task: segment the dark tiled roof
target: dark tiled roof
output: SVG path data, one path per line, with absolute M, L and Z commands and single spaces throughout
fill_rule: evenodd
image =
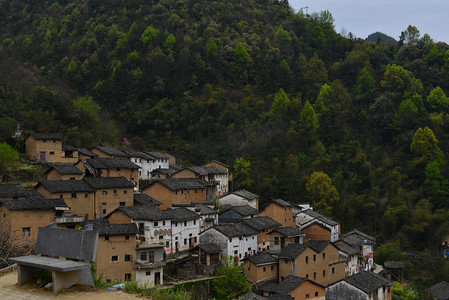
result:
M 323 240 L 311 240 L 304 244 L 309 247 L 318 253 L 322 252 L 330 243 L 329 241 Z
M 96 190 L 93 188 L 83 180 L 42 180 L 37 184 L 36 188 L 41 185 L 51 193 L 65 193 L 65 192 L 69 193 L 78 192 L 93 192 Z
M 304 235 L 305 235 L 304 233 L 297 229 L 290 226 L 286 227 L 283 227 L 277 228 L 273 230 L 268 234 L 270 234 L 274 232 L 277 232 L 283 235 L 288 238 L 293 237 Z
M 105 153 L 111 156 L 116 157 L 129 157 L 129 155 L 118 149 L 110 146 L 96 146 L 92 148 L 92 149 L 96 148 Z
M 370 272 L 362 271 L 351 276 L 343 279 L 343 280 L 366 293 L 372 292 L 383 286 L 391 286 L 393 283 L 380 276 L 374 273 Z
M 123 206 L 116 209 L 116 211 L 121 211 L 134 220 L 148 220 L 153 221 L 173 219 L 173 216 L 169 215 L 162 210 L 155 206 L 147 205 L 143 205 L 139 206 Z
M 141 205 L 154 205 L 158 206 L 162 205 L 162 203 L 153 198 L 146 194 L 142 193 L 137 193 L 133 195 L 133 200 Z
M 285 295 L 274 295 L 268 296 L 265 298 L 263 299 L 276 300 L 294 300 L 294 299 L 291 295 L 287 294 L 283 294 Z
M 169 157 L 168 157 L 163 154 L 159 152 L 151 151 L 143 151 L 147 154 L 157 159 L 164 159 L 169 160 Z
M 447 281 L 443 281 L 429 288 L 429 292 L 433 295 L 432 296 L 439 300 L 445 300 L 449 299 L 449 283 L 445 282 Z
M 200 215 L 207 215 L 214 214 L 218 214 L 219 212 L 202 203 L 194 203 L 190 204 L 173 204 L 172 207 L 184 207 L 188 208 L 196 213 Z
M 229 166 L 217 160 L 212 160 L 209 162 L 202 165 L 204 166 L 212 162 L 214 162 L 223 166 L 227 168 L 229 168 Z
M 270 201 L 273 202 L 283 207 L 293 207 L 291 206 L 293 205 L 288 202 L 281 199 L 274 199 Z
M 314 219 L 312 220 L 301 227 L 301 230 L 306 231 L 304 230 L 314 225 L 318 226 L 329 232 L 331 232 L 331 228 L 318 221 L 317 219 Z
M 385 261 L 384 264 L 384 268 L 393 269 L 401 269 L 405 268 L 405 263 L 400 261 Z
M 230 238 L 233 237 L 242 236 L 246 236 L 257 235 L 257 231 L 245 225 L 241 224 L 222 224 L 220 225 L 215 225 L 213 228 L 220 232 L 224 235 Z
M 279 283 L 278 288 L 276 292 L 279 294 L 288 294 L 305 281 L 308 280 L 305 278 L 292 275 L 289 275 L 289 276 Z
M 199 215 L 193 212 L 188 209 L 183 207 L 179 207 L 179 208 L 168 209 L 164 211 L 168 216 L 172 216 L 172 221 L 175 222 L 182 222 L 192 220 L 199 219 Z
M 193 178 L 166 178 L 168 179 L 155 180 L 149 185 L 159 183 L 163 185 L 171 190 L 176 191 L 176 190 L 195 189 L 205 189 L 205 187 L 201 180 Z
M 221 251 L 220 247 L 214 244 L 210 243 L 206 244 L 199 244 L 198 247 L 203 251 L 207 253 L 213 254 L 220 253 Z
M 272 293 L 278 290 L 278 286 L 279 284 L 273 280 L 269 280 L 258 284 L 257 285 L 258 290 Z
M 113 224 L 109 223 L 107 219 L 101 219 L 99 220 L 92 220 L 86 221 L 82 223 L 82 226 L 85 226 L 87 224 L 91 224 L 93 225 L 93 229 L 98 231 L 99 235 L 131 235 L 136 234 L 138 233 L 138 229 L 135 223 L 117 224 Z
M 78 148 L 71 146 L 72 145 L 63 144 L 62 146 L 62 150 L 65 151 L 78 151 Z
M 79 155 L 80 154 L 84 154 L 82 155 L 93 157 L 97 157 L 98 155 L 85 148 L 78 148 Z
M 141 158 L 147 160 L 154 160 L 154 158 L 145 153 L 140 151 L 136 151 L 122 150 L 122 151 L 130 157 L 135 158 Z
M 343 235 L 343 237 L 351 236 L 355 236 L 365 240 L 369 240 L 375 242 L 376 239 L 373 237 L 360 231 L 355 229 Z
M 241 190 L 239 190 L 232 193 L 234 194 L 244 198 L 248 200 L 251 200 L 259 198 L 259 196 L 244 189 Z
M 288 244 L 284 249 L 283 248 L 279 254 L 279 258 L 286 258 L 293 259 L 295 258 L 305 251 L 308 247 L 307 245 L 301 244 Z
M 136 169 L 140 168 L 139 166 L 124 158 L 96 158 L 92 159 L 86 159 L 86 163 L 89 164 L 92 168 L 97 169 L 104 169 L 121 168 Z
M 301 212 L 304 213 L 310 216 L 315 219 L 317 219 L 321 221 L 326 224 L 331 225 L 329 226 L 334 226 L 339 224 L 338 222 L 327 217 L 322 215 L 315 211 L 310 209 L 308 209 Z
M 258 210 L 248 205 L 243 205 L 239 206 L 232 206 L 228 209 L 225 211 L 232 210 L 243 216 L 249 216 L 253 215 L 258 214 Z
M 84 177 L 83 180 L 95 189 L 100 189 L 121 188 L 133 188 L 134 186 L 135 185 L 123 177 Z
M 46 173 L 48 174 L 52 169 L 56 170 L 59 174 L 63 175 L 72 174 L 77 174 L 82 175 L 83 173 L 82 171 L 78 169 L 75 165 L 71 164 L 55 164 L 51 166 L 51 167 Z
M 357 237 L 350 235 L 346 235 L 339 238 L 344 242 L 353 246 L 359 246 L 359 247 L 363 245 L 376 245 L 374 244 L 376 243 L 371 240 L 365 239 L 362 237 Z
M 62 136 L 60 134 L 56 133 L 35 133 L 31 134 L 32 137 L 38 140 L 62 140 Z
M 53 209 L 57 207 L 67 207 L 67 205 L 63 199 L 56 199 L 34 198 L 28 198 L 25 199 L 4 200 L 0 202 L 0 206 L 2 204 L 6 206 L 10 210 L 44 210 Z
M 159 168 L 155 170 L 151 171 L 154 172 L 169 175 L 171 175 L 182 169 L 182 167 L 177 165 L 169 165 L 169 168 L 167 169 L 163 169 Z
M 22 197 L 26 197 L 26 190 L 19 184 L 0 184 L 0 198 L 5 198 Z
M 248 219 L 242 220 L 242 222 L 251 227 L 257 230 L 261 230 L 276 227 L 282 226 L 282 224 L 278 222 L 267 216 L 258 216 Z
M 347 244 L 343 243 L 344 244 L 336 245 L 336 247 L 341 251 L 349 255 L 355 255 L 359 253 L 359 249 L 358 249 Z
M 243 260 L 248 260 L 256 265 L 270 264 L 277 263 L 277 259 L 267 252 L 266 253 L 265 251 L 258 254 L 250 256 L 245 257 Z
M 247 293 L 243 295 L 236 299 L 241 300 L 265 300 L 266 298 L 250 292 Z

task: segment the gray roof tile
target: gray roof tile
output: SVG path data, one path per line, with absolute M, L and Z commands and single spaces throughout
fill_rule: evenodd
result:
M 134 184 L 123 177 L 84 177 L 83 180 L 93 188 L 96 189 L 100 189 L 121 188 L 133 188 Z
M 149 185 L 156 184 L 161 184 L 173 191 L 179 190 L 192 189 L 205 189 L 205 186 L 200 179 L 192 178 L 169 178 L 165 179 L 155 180 Z
M 63 199 L 51 199 L 41 198 L 36 198 L 18 199 L 10 200 L 6 200 L 0 201 L 0 205 L 4 205 L 10 210 L 43 210 L 54 209 L 57 207 L 67 207 L 67 205 Z
M 60 193 L 89 192 L 95 192 L 95 189 L 93 188 L 83 180 L 42 180 L 37 184 L 36 188 L 41 185 L 51 193 Z
M 321 221 L 326 224 L 331 225 L 329 226 L 334 226 L 339 224 L 339 222 L 338 222 L 315 211 L 310 209 L 308 209 L 301 212 L 304 213 L 305 213 L 315 219 L 317 219 Z
M 265 252 L 261 252 L 255 255 L 245 257 L 243 260 L 248 260 L 256 265 L 271 264 L 277 263 L 277 259 L 273 256 L 267 252 L 263 251 Z
M 283 227 L 277 228 L 273 230 L 268 234 L 270 234 L 274 232 L 277 232 L 283 235 L 288 238 L 293 237 L 304 235 L 305 235 L 303 232 L 297 229 L 290 226 L 286 227 Z
M 168 220 L 173 219 L 173 216 L 168 214 L 164 211 L 153 205 L 142 205 L 140 206 L 123 206 L 118 208 L 114 211 L 109 214 L 108 216 L 112 214 L 116 211 L 120 211 L 124 213 L 132 219 L 135 220 L 146 220 L 153 221 L 164 220 Z
M 89 156 L 93 158 L 93 157 L 97 157 L 98 155 L 85 148 L 78 148 L 78 153 L 81 154 L 86 155 L 84 156 Z
M 336 246 L 339 250 L 340 251 L 349 255 L 355 255 L 359 253 L 359 249 L 356 248 L 348 244 L 343 243 L 343 244 L 336 245 Z
M 215 225 L 213 228 L 221 233 L 226 236 L 230 238 L 232 237 L 245 236 L 257 235 L 257 231 L 245 225 L 241 224 L 223 224 L 219 225 Z
M 138 233 L 138 229 L 135 223 L 117 224 L 113 224 L 109 223 L 107 219 L 102 219 L 98 220 L 94 220 L 84 221 L 81 226 L 85 226 L 87 224 L 91 224 L 93 225 L 93 229 L 98 231 L 99 235 L 134 235 Z
M 443 281 L 431 287 L 430 286 L 429 291 L 432 295 L 434 297 L 439 300 L 445 300 L 449 299 L 449 283 L 445 282 L 447 281 Z
M 261 230 L 276 227 L 282 226 L 282 224 L 278 222 L 267 216 L 258 216 L 248 219 L 242 220 L 242 222 L 251 227 L 257 230 Z
M 154 205 L 158 206 L 162 205 L 162 203 L 153 198 L 146 194 L 142 193 L 135 193 L 133 196 L 134 201 L 140 204 L 141 205 Z
M 139 169 L 140 167 L 132 162 L 125 158 L 94 158 L 92 159 L 86 159 L 86 163 L 90 165 L 92 168 L 97 169 L 105 169 L 122 168 L 135 169 Z
M 111 156 L 116 157 L 129 157 L 129 155 L 118 149 L 110 146 L 94 146 L 94 147 L 90 149 L 94 149 L 96 148 L 105 153 Z
M 22 197 L 26 197 L 27 195 L 26 190 L 19 184 L 2 184 L 4 183 L 0 184 L 0 198 L 7 198 Z
M 225 211 L 232 210 L 243 216 L 249 216 L 253 215 L 258 214 L 258 210 L 248 205 L 243 205 L 239 206 L 232 206 Z
M 362 271 L 351 276 L 343 279 L 343 280 L 352 285 L 365 292 L 365 293 L 369 293 L 374 291 L 383 286 L 389 286 L 393 285 L 393 283 L 382 277 L 374 273 L 370 272 Z
M 179 208 L 168 209 L 164 211 L 168 216 L 172 216 L 172 221 L 175 222 L 181 222 L 198 219 L 201 217 L 199 215 L 186 208 L 182 207 L 177 207 Z
M 239 190 L 232 193 L 234 194 L 244 198 L 248 200 L 251 200 L 259 198 L 259 196 L 244 189 Z
M 198 244 L 198 247 L 203 251 L 207 253 L 213 254 L 220 253 L 221 251 L 220 247 L 217 245 L 210 243 L 206 244 Z
M 159 152 L 153 151 L 142 151 L 149 155 L 157 159 L 164 159 L 169 160 L 169 157 L 168 157 L 163 154 Z
M 50 169 L 46 172 L 47 174 L 53 169 L 59 173 L 59 174 L 64 175 L 74 174 L 75 175 L 77 174 L 82 175 L 83 173 L 82 171 L 78 169 L 75 165 L 71 164 L 53 164 Z

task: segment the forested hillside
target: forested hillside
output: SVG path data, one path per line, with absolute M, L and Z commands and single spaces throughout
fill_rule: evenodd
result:
M 0 0 L 0 139 L 14 145 L 12 135 L 18 124 L 27 132 L 60 132 L 71 145 L 89 147 L 98 144 L 120 145 L 123 136 L 129 139 L 135 149 L 164 149 L 176 153 L 184 164 L 196 164 L 214 158 L 234 166 L 236 188 L 244 187 L 260 195 L 263 202 L 273 197 L 295 202 L 312 202 L 316 209 L 341 221 L 345 230 L 357 228 L 378 237 L 378 244 L 393 243 L 380 248 L 378 260 L 401 259 L 409 261 L 408 273 L 419 289 L 443 279 L 449 280 L 449 266 L 439 258 L 442 237 L 449 233 L 449 191 L 448 178 L 449 116 L 449 45 L 435 42 L 412 26 L 405 28 L 399 43 L 376 43 L 342 37 L 334 31 L 332 14 L 327 11 L 307 15 L 293 13 L 286 1 L 228 1 L 178 0 L 148 1 L 134 0 L 14 1 Z M 399 251 L 421 253 L 412 259 Z

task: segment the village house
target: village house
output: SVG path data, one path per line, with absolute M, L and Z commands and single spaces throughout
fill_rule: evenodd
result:
M 339 252 L 340 260 L 345 262 L 345 276 L 347 277 L 355 274 L 359 272 L 360 270 L 359 253 L 359 249 L 355 247 L 349 245 L 345 243 L 344 243 L 336 245 L 336 246 L 339 250 Z
M 268 241 L 270 242 L 268 250 L 273 251 L 280 251 L 285 248 L 285 246 L 292 243 L 297 244 L 303 244 L 305 234 L 299 230 L 295 228 L 288 226 L 290 227 L 282 227 L 276 228 L 269 232 L 268 233 Z
M 134 206 L 141 205 L 154 205 L 158 207 L 162 205 L 162 203 L 147 195 L 148 194 L 138 193 L 134 193 L 133 196 L 133 200 L 134 200 L 133 204 Z
M 439 283 L 432 286 L 428 289 L 429 293 L 433 296 L 435 300 L 445 300 L 449 299 L 449 283 L 445 282 L 447 281 L 443 281 Z
M 67 163 L 71 161 L 63 160 L 62 141 L 62 136 L 56 133 L 32 133 L 26 140 L 26 154 L 32 158 L 39 161 L 48 162 L 58 162 L 60 163 L 67 162 Z
M 53 222 L 55 222 L 55 218 L 69 209 L 63 199 L 49 199 L 38 197 L 31 197 L 33 198 L 4 200 L 0 201 L 0 225 L 1 231 L 5 234 L 11 234 L 8 240 L 12 243 L 19 242 L 31 246 L 37 240 L 38 227 L 44 227 Z
M 227 184 L 227 191 L 229 192 L 233 190 L 233 188 L 232 184 L 233 180 L 232 174 L 233 173 L 229 172 L 229 166 L 217 160 L 211 160 L 211 161 L 202 165 L 202 167 L 215 167 L 220 169 L 226 172 Z
M 83 216 L 86 220 L 95 218 L 95 189 L 93 188 L 83 180 L 42 180 L 36 185 L 35 189 L 45 198 L 59 198 L 64 199 L 66 203 L 69 207 L 71 212 L 79 216 Z
M 163 271 L 165 264 L 165 252 L 164 247 L 157 244 L 138 244 L 136 250 L 136 281 L 140 286 L 147 287 L 153 287 L 157 285 L 163 285 Z
M 242 220 L 241 222 L 250 227 L 258 231 L 257 239 L 258 247 L 258 251 L 263 251 L 270 248 L 271 243 L 270 238 L 271 237 L 267 234 L 274 229 L 282 225 L 269 217 L 265 216 L 257 216 L 252 218 Z
M 269 202 L 265 204 L 259 213 L 259 216 L 268 216 L 280 223 L 285 227 L 288 226 L 296 227 L 295 218 L 293 212 L 293 205 L 281 199 L 274 199 Z
M 28 193 L 20 184 L 7 184 L 1 183 L 0 186 L 0 202 L 1 200 L 12 199 L 24 199 L 27 197 Z
M 243 205 L 239 206 L 231 206 L 224 210 L 223 212 L 219 213 L 218 218 L 219 223 L 237 223 L 243 221 L 241 220 L 252 218 L 257 216 L 259 212 L 258 211 L 258 210 L 248 205 Z
M 169 168 L 167 169 L 157 169 L 152 171 L 151 174 L 152 179 L 164 179 L 171 178 L 172 174 L 173 174 L 182 169 L 182 167 L 177 165 L 169 165 Z
M 378 300 L 391 300 L 391 287 L 393 283 L 378 275 L 371 272 L 363 271 L 342 279 L 327 286 L 326 291 L 326 300 L 355 299 Z
M 133 194 L 134 184 L 122 177 L 85 177 L 83 180 L 93 188 L 95 189 L 94 198 L 95 214 L 96 218 L 105 216 L 120 206 L 132 206 L 134 203 Z
M 219 202 L 222 205 L 228 205 L 235 206 L 248 205 L 256 209 L 259 209 L 259 196 L 244 189 L 227 194 L 220 197 Z
M 172 207 L 173 204 L 180 204 L 203 203 L 206 201 L 206 191 L 205 187 L 200 180 L 189 178 L 186 179 L 182 178 L 167 178 L 169 179 L 155 180 L 153 181 L 147 186 L 142 189 L 142 193 L 146 194 L 162 203 L 161 208 L 164 209 Z
M 184 168 L 172 174 L 171 178 L 196 178 L 200 179 L 204 183 L 207 188 L 207 198 L 208 200 L 212 199 L 213 195 L 221 195 L 228 192 L 227 173 L 219 168 L 213 167 L 201 167 L 193 166 Z
M 84 173 L 75 166 L 72 164 L 53 164 L 45 173 L 47 180 L 80 180 L 84 177 Z
M 174 251 L 177 252 L 184 251 L 192 248 L 197 245 L 198 241 L 200 222 L 200 216 L 194 212 L 186 208 L 182 207 L 176 207 L 172 209 L 168 209 L 164 212 L 173 217 L 171 220 L 172 244 L 174 247 Z
M 129 156 L 129 160 L 134 163 L 140 167 L 139 172 L 139 180 L 150 180 L 151 178 L 152 166 L 154 159 L 154 158 L 143 152 L 139 151 L 127 151 L 123 150 L 123 152 L 127 154 Z
M 302 211 L 296 216 L 296 226 L 302 231 L 306 233 L 306 239 L 323 239 L 330 240 L 331 242 L 335 242 L 340 239 L 341 229 L 340 223 L 328 217 L 322 215 L 311 209 L 306 210 Z M 310 226 L 315 223 L 320 224 L 328 228 L 330 230 L 326 230 L 321 226 Z M 329 234 L 328 238 L 324 238 L 325 234 Z
M 136 281 L 136 262 L 138 258 L 136 255 L 136 236 L 138 232 L 137 227 L 134 223 L 116 224 L 109 223 L 107 219 L 87 221 L 83 223 L 83 227 L 88 224 L 92 224 L 94 230 L 98 230 L 99 236 L 97 246 L 95 263 L 97 275 L 102 274 L 103 278 L 107 283 L 114 282 Z
M 213 244 L 199 244 L 197 245 L 198 249 L 198 264 L 203 266 L 203 270 L 205 270 L 207 274 L 211 274 L 214 272 L 214 268 L 218 267 L 220 265 L 221 261 L 221 256 L 220 249 L 217 245 Z
M 200 234 L 200 244 L 215 244 L 222 250 L 221 254 L 225 256 L 233 256 L 238 261 L 244 257 L 255 254 L 257 249 L 257 231 L 243 224 L 224 224 L 220 225 L 217 225 L 207 230 Z
M 278 254 L 279 262 L 279 281 L 282 281 L 290 275 L 294 275 L 307 278 L 323 285 L 327 285 L 337 281 L 345 277 L 345 267 L 344 262 L 339 260 L 339 250 L 333 244 L 328 241 L 310 241 L 303 244 L 289 244 Z
M 340 240 L 336 242 L 336 246 L 344 243 L 358 249 L 359 251 L 359 264 L 361 270 L 370 271 L 374 271 L 374 254 L 375 238 L 357 230 L 353 230 L 343 235 L 342 235 Z
M 86 159 L 90 159 L 98 157 L 98 155 L 85 148 L 78 148 L 78 160 Z
M 306 225 L 301 227 L 301 231 L 305 233 L 305 237 L 304 239 L 306 242 L 310 240 L 324 240 L 331 241 L 332 235 L 332 230 L 331 228 L 326 226 L 319 222 L 311 222 Z
M 276 295 L 278 299 L 311 299 L 322 300 L 326 299 L 325 296 L 325 286 L 313 281 L 303 277 L 293 276 L 295 275 L 290 275 L 278 284 L 270 282 L 267 282 L 259 286 L 258 285 L 259 294 L 264 296 L 268 296 L 269 299 L 275 299 Z
M 169 161 L 168 159 L 169 165 L 176 165 L 177 159 L 176 155 L 170 152 L 166 151 L 162 151 L 161 154 L 167 157 L 168 157 Z
M 64 163 L 68 163 L 72 164 L 76 163 L 79 159 L 79 152 L 78 148 L 74 147 L 70 145 L 63 144 L 62 147 L 62 162 Z
M 263 252 L 250 256 L 248 256 L 242 259 L 243 265 L 243 270 L 247 279 L 253 283 L 258 283 L 264 281 L 277 279 L 277 264 L 278 262 L 276 258 L 267 252 Z
M 119 158 L 96 158 L 92 159 L 85 159 L 81 160 L 74 165 L 85 173 L 85 177 L 91 177 L 89 176 L 100 177 L 125 177 L 126 179 L 134 184 L 134 189 L 136 192 L 139 188 L 139 184 L 138 173 L 139 166 L 133 163 L 127 159 Z
M 151 171 L 159 169 L 168 169 L 169 167 L 169 157 L 168 157 L 163 154 L 159 152 L 153 151 L 142 151 L 146 154 L 153 158 L 152 164 L 150 168 L 151 168 Z
M 95 146 L 90 149 L 92 153 L 96 154 L 98 158 L 118 158 L 129 159 L 129 155 L 125 153 L 125 152 L 114 147 L 108 146 Z
M 175 204 L 174 203 L 173 208 L 178 207 L 184 207 L 194 212 L 200 216 L 200 225 L 199 229 L 201 233 L 202 232 L 209 228 L 213 227 L 213 226 L 218 224 L 218 211 L 212 208 L 213 205 L 208 205 L 201 203 L 199 204 L 189 204 L 185 205 L 179 204 Z

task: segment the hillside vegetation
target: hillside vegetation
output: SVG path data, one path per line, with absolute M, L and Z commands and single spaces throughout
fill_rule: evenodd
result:
M 370 42 L 346 38 L 335 32 L 331 12 L 325 11 L 309 15 L 295 14 L 285 1 L 201 1 L 185 0 L 143 1 L 139 0 L 41 1 L 0 0 L 0 140 L 15 145 L 12 135 L 18 124 L 27 132 L 60 132 L 71 145 L 89 147 L 99 143 L 120 146 L 122 137 L 128 138 L 136 149 L 164 149 L 176 153 L 184 164 L 198 164 L 213 158 L 230 164 L 235 172 L 235 188 L 246 188 L 260 195 L 262 200 L 280 198 L 294 202 L 312 202 L 316 209 L 341 221 L 345 230 L 357 228 L 377 237 L 380 251 L 377 260 L 400 259 L 408 262 L 407 275 L 420 291 L 434 283 L 449 278 L 448 265 L 440 256 L 441 239 L 449 233 L 449 194 L 447 158 L 449 146 L 449 97 L 449 45 L 435 42 L 412 26 L 406 28 L 397 43 Z M 412 258 L 403 251 L 419 254 Z

